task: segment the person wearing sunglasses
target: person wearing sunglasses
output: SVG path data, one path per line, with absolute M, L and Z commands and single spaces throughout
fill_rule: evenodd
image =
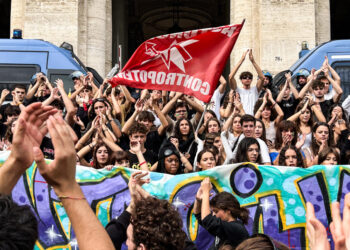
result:
M 258 99 L 259 93 L 263 86 L 263 82 L 264 76 L 262 71 L 258 64 L 256 63 L 252 53 L 252 49 L 248 49 L 248 50 L 244 52 L 240 60 L 234 67 L 229 76 L 229 82 L 231 89 L 235 90 L 239 93 L 241 101 L 244 110 L 246 114 L 254 115 L 254 105 Z M 253 81 L 253 75 L 250 71 L 245 71 L 240 74 L 240 78 L 243 88 L 237 88 L 237 83 L 234 77 L 244 61 L 246 56 L 249 52 L 249 58 L 255 69 L 257 74 L 258 74 L 258 78 L 255 86 L 251 86 Z
M 184 169 L 183 169 L 181 161 L 181 157 L 176 149 L 173 145 L 168 144 L 163 147 L 160 150 L 158 159 L 157 172 L 169 174 L 173 175 L 180 174 L 184 173 Z

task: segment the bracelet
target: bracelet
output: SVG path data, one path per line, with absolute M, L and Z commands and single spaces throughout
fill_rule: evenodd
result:
M 276 104 L 276 102 L 274 102 L 274 104 L 270 107 L 273 108 Z
M 64 196 L 59 196 L 57 197 L 61 200 L 62 199 L 66 199 L 81 200 L 86 200 L 86 198 L 84 197 L 74 197 L 66 196 L 62 195 Z
M 141 165 L 148 163 L 145 161 L 141 163 L 140 162 L 139 166 L 143 166 Z
M 91 150 L 93 147 L 90 143 L 89 146 Z

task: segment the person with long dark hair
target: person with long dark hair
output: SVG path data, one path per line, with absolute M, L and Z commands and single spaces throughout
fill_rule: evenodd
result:
M 318 164 L 318 154 L 323 150 L 328 147 L 333 146 L 333 137 L 328 124 L 324 122 L 316 122 L 312 129 L 312 142 L 310 147 L 308 148 L 304 148 L 303 151 L 306 157 L 307 167 Z
M 279 157 L 278 165 L 282 166 L 299 167 L 305 168 L 305 164 L 302 155 L 298 149 L 293 145 L 290 145 L 290 144 L 283 147 L 280 152 Z
M 231 194 L 227 192 L 222 192 L 213 197 L 211 200 L 209 199 L 212 186 L 209 178 L 205 178 L 201 183 L 201 185 L 196 195 L 196 199 L 194 205 L 194 213 L 200 225 L 201 225 L 212 235 L 216 237 L 214 244 L 212 245 L 210 249 L 219 249 L 224 244 L 229 244 L 235 247 L 244 240 L 249 237 L 249 235 L 244 225 L 248 223 L 249 212 L 245 207 L 241 207 L 237 199 Z
M 94 148 L 93 151 L 93 156 L 92 167 L 96 169 L 101 169 L 113 163 L 114 163 L 114 159 L 112 159 L 112 151 L 106 144 L 102 143 L 97 143 Z
M 261 164 L 260 146 L 259 143 L 255 138 L 247 137 L 246 137 L 239 143 L 236 157 L 235 162 L 239 163 L 242 162 L 249 162 Z
M 284 114 L 282 110 L 273 98 L 270 90 L 266 89 L 268 90 L 263 98 L 261 103 L 259 103 L 259 99 L 257 102 L 255 106 L 255 107 L 259 107 L 255 113 L 255 117 L 256 119 L 261 118 L 264 123 L 266 130 L 266 138 L 272 142 L 273 143 L 274 143 L 276 134 L 275 129 L 283 118 Z M 273 110 L 277 114 L 273 116 L 272 115 Z
M 278 165 L 279 160 L 278 160 L 281 149 L 286 146 L 291 144 L 292 145 L 296 145 L 297 148 L 300 148 L 303 143 L 303 141 L 298 141 L 297 130 L 296 126 L 295 126 L 294 122 L 287 120 L 285 120 L 281 122 L 277 128 L 276 134 L 276 138 L 274 148 L 270 148 L 270 154 L 271 160 L 274 165 Z
M 300 102 L 296 109 L 296 113 L 289 118 L 288 117 L 288 121 L 292 121 L 295 122 L 297 129 L 299 141 L 300 140 L 304 142 L 302 146 L 301 147 L 302 149 L 308 147 L 310 147 L 312 140 L 312 127 L 314 123 L 313 115 L 319 121 L 324 121 L 325 123 L 326 119 L 323 115 L 321 110 L 318 104 L 315 104 L 311 98 L 311 96 L 307 96 L 306 101 Z
M 176 122 L 175 127 L 174 136 L 179 139 L 179 151 L 184 154 L 186 155 L 188 152 L 189 156 L 189 160 L 192 165 L 193 165 L 194 160 L 197 150 L 197 144 L 195 141 L 194 129 L 191 122 L 186 118 L 181 118 Z

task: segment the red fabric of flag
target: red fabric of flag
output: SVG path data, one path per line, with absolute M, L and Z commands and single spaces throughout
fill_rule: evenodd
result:
M 195 30 L 159 36 L 146 41 L 139 46 L 120 73 L 119 73 L 109 81 L 113 87 L 120 84 L 136 88 L 162 90 L 181 92 L 185 94 L 194 96 L 200 100 L 205 102 L 209 102 L 214 92 L 223 69 L 235 43 L 244 23 L 236 25 L 230 25 L 213 28 Z

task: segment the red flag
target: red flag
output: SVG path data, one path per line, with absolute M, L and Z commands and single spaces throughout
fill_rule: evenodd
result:
M 140 45 L 129 60 L 121 72 L 110 80 L 113 87 L 119 84 L 129 86 L 136 88 L 174 91 L 183 93 L 194 96 L 205 102 L 209 102 L 212 96 L 224 67 L 234 45 L 243 26 L 243 23 L 236 25 L 230 25 L 213 28 L 196 30 L 164 35 L 149 39 Z

